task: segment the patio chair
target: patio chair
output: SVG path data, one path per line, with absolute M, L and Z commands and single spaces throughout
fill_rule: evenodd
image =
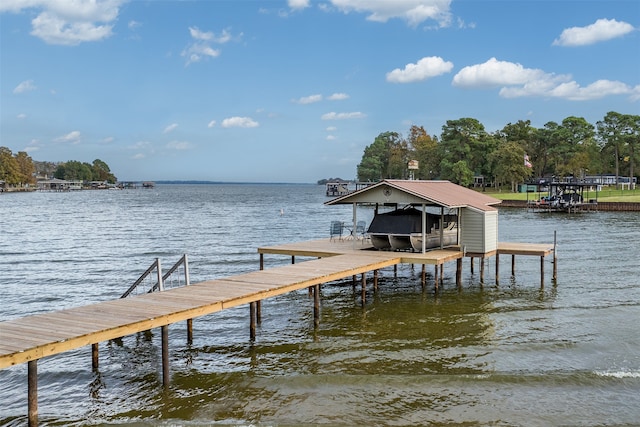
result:
M 331 221 L 330 230 L 330 241 L 336 237 L 337 236 L 341 241 L 342 239 L 343 227 L 343 223 L 340 221 Z
M 356 239 L 363 239 L 363 242 L 366 238 L 366 221 L 360 220 L 362 221 L 357 221 L 354 234 Z

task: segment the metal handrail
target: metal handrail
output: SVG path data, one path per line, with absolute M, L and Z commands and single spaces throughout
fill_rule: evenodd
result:
M 157 290 L 164 291 L 164 284 L 169 277 L 178 269 L 180 265 L 184 265 L 185 285 L 189 285 L 190 281 L 188 267 L 188 261 L 187 256 L 185 253 L 163 276 L 161 273 L 161 265 L 158 257 L 151 265 L 120 298 L 124 298 L 130 295 L 143 281 L 147 277 L 155 270 L 158 272 L 158 280 L 146 293 L 150 293 Z

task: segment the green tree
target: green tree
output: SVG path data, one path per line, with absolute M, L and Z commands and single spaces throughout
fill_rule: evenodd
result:
M 10 149 L 6 147 L 0 147 L 0 180 L 4 180 L 7 184 L 12 185 L 16 185 L 20 184 L 21 180 L 20 168 L 16 159 Z
M 395 132 L 385 132 L 378 135 L 375 139 L 373 143 L 365 148 L 361 162 L 357 167 L 357 175 L 359 181 L 376 181 L 387 178 L 398 178 L 398 176 L 391 176 L 390 159 L 393 170 L 397 167 L 398 159 L 402 157 L 402 150 L 397 147 L 401 144 L 402 140 L 399 134 Z M 392 155 L 394 156 L 392 161 Z
M 103 161 L 99 159 L 94 160 L 92 167 L 93 176 L 92 180 L 97 181 L 105 181 L 113 184 L 117 181 L 116 177 L 112 174 L 108 165 Z
M 603 153 L 609 152 L 613 158 L 616 187 L 618 184 L 618 178 L 620 175 L 620 162 L 629 126 L 629 118 L 622 114 L 611 111 L 606 114 L 603 120 L 596 123 L 597 133 L 598 139 Z
M 24 184 L 35 184 L 36 182 L 35 175 L 35 167 L 33 161 L 29 155 L 26 152 L 22 151 L 17 153 L 15 157 L 20 177 L 20 182 Z
M 450 120 L 444 125 L 439 144 L 441 161 L 441 175 L 443 179 L 448 179 L 461 185 L 468 185 L 473 182 L 473 172 L 482 173 L 486 162 L 486 155 L 490 148 L 492 142 L 488 137 L 483 125 L 478 120 L 471 118 L 463 118 L 456 120 Z M 471 171 L 471 180 L 466 179 L 467 171 Z
M 501 143 L 497 149 L 489 155 L 489 160 L 493 165 L 494 172 L 497 184 L 509 183 L 513 192 L 517 191 L 517 184 L 526 180 L 532 175 L 532 169 L 526 166 L 524 161 L 525 151 L 521 144 L 516 141 L 507 140 Z
M 414 125 L 410 128 L 408 140 L 409 155 L 413 158 L 409 160 L 417 160 L 419 163 L 419 169 L 415 176 L 416 179 L 435 179 L 439 174 L 439 168 L 440 160 L 439 155 L 438 142 L 436 138 L 432 137 L 426 132 L 424 128 Z

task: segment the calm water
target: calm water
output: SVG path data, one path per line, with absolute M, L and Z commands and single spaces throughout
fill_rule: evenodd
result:
M 323 286 L 320 326 L 314 330 L 312 302 L 306 290 L 263 301 L 263 321 L 254 344 L 249 341 L 247 306 L 195 319 L 193 345 L 186 345 L 185 324 L 170 326 L 171 389 L 162 392 L 159 331 L 127 337 L 120 343 L 101 343 L 99 373 L 91 370 L 90 347 L 39 360 L 39 409 L 41 425 L 201 426 L 206 425 L 292 425 L 575 426 L 632 425 L 640 424 L 640 213 L 543 214 L 503 208 L 500 219 L 500 241 L 552 242 L 554 229 L 558 234 L 558 285 L 552 286 L 550 257 L 545 263 L 547 278 L 544 288 L 539 285 L 539 258 L 517 257 L 516 276 L 510 277 L 510 257 L 502 257 L 500 286 L 495 285 L 493 257 L 487 264 L 484 287 L 479 282 L 479 265 L 472 275 L 465 259 L 463 289 L 455 287 L 455 264 L 446 266 L 444 285 L 436 294 L 430 274 L 426 290 L 420 285 L 420 267 L 382 270 L 378 293 L 369 292 L 365 308 L 348 281 Z M 60 193 L 10 194 L 0 195 L 0 320 L 118 298 L 158 256 L 166 269 L 187 252 L 192 283 L 259 269 L 258 246 L 327 237 L 331 219 L 350 220 L 351 206 L 325 207 L 324 187 L 309 185 L 160 185 L 154 189 Z M 0 371 L 0 425 L 26 425 L 26 364 Z M 290 262 L 290 258 L 270 255 L 265 258 L 266 268 Z M 373 212 L 363 208 L 358 217 L 370 219 Z

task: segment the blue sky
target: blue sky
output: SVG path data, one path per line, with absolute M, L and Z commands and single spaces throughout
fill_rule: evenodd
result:
M 105 161 L 120 180 L 200 180 L 303 183 L 329 177 L 354 178 L 365 147 L 381 132 L 394 131 L 406 135 L 412 125 L 423 126 L 429 134 L 439 136 L 446 121 L 467 117 L 478 119 L 490 133 L 518 120 L 529 120 L 536 127 L 571 116 L 583 117 L 594 125 L 610 111 L 640 115 L 640 2 L 610 0 L 460 1 L 438 0 L 210 0 L 206 1 L 46 0 L 1 0 L 0 11 L 0 145 L 42 161 Z

